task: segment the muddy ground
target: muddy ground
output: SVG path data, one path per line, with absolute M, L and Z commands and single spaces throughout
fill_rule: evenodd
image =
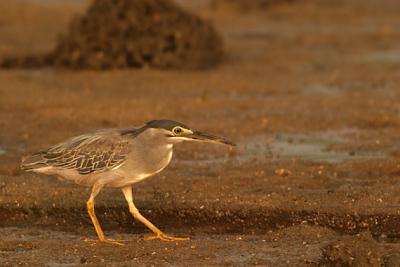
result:
M 234 266 L 400 266 L 400 260 L 400 34 L 400 5 L 397 0 L 374 1 L 370 0 L 325 0 L 320 1 L 303 1 L 243 12 L 235 8 L 213 7 L 202 1 L 180 1 L 189 9 L 212 21 L 224 37 L 225 57 L 217 68 L 204 71 L 164 71 L 144 69 L 98 72 L 45 69 L 29 70 L 0 70 L 0 266 L 133 266 L 202 266 L 207 265 Z M 18 167 L 21 156 L 76 135 L 99 128 L 138 125 L 153 118 L 172 118 L 196 128 L 229 137 L 239 144 L 235 151 L 221 146 L 194 144 L 179 144 L 170 166 L 159 175 L 134 186 L 134 199 L 142 213 L 168 233 L 193 238 L 185 242 L 144 241 L 143 237 L 151 233 L 129 215 L 125 201 L 119 190 L 105 190 L 99 195 L 96 210 L 108 237 L 126 239 L 124 246 L 82 242 L 85 237 L 96 237 L 84 208 L 90 190 L 60 181 L 55 178 L 20 172 Z M 74 14 L 83 12 L 85 5 L 78 1 L 61 4 L 42 4 L 47 1 L 9 1 L 0 3 L 0 10 L 8 10 L 0 17 L 0 56 L 23 55 L 48 51 L 55 43 L 57 34 L 66 30 L 67 23 Z

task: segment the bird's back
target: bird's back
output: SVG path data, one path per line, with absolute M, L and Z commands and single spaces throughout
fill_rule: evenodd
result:
M 101 130 L 93 133 L 77 136 L 49 148 L 49 149 L 40 151 L 29 156 L 23 159 L 21 165 L 21 169 L 28 171 L 34 171 L 43 172 L 43 170 L 75 170 L 82 175 L 96 172 L 100 172 L 115 168 L 121 165 L 125 160 L 127 155 L 130 151 L 131 136 L 138 133 L 139 129 L 131 128 L 127 129 L 113 129 Z

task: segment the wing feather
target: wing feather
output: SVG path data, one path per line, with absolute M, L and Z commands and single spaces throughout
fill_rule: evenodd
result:
M 120 167 L 125 162 L 126 158 L 130 151 L 130 139 L 124 137 L 118 132 L 104 131 L 86 135 L 82 135 L 71 139 L 65 142 L 52 147 L 43 153 L 42 157 L 46 165 L 66 169 L 75 169 L 81 174 L 89 174 L 95 172 L 101 172 Z

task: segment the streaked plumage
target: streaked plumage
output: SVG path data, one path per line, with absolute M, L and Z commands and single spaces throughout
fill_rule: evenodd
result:
M 87 134 L 75 137 L 68 140 L 43 151 L 41 151 L 24 160 L 22 167 L 25 170 L 34 170 L 39 168 L 48 167 L 76 170 L 80 174 L 84 175 L 96 172 L 101 172 L 114 169 L 121 165 L 125 161 L 128 154 L 131 150 L 131 140 L 120 134 L 123 130 L 111 130 L 99 131 L 92 134 Z

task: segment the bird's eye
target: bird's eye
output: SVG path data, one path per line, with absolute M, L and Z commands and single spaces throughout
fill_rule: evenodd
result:
M 178 135 L 182 133 L 183 131 L 183 129 L 179 127 L 177 127 L 173 129 L 173 133 L 176 135 Z

